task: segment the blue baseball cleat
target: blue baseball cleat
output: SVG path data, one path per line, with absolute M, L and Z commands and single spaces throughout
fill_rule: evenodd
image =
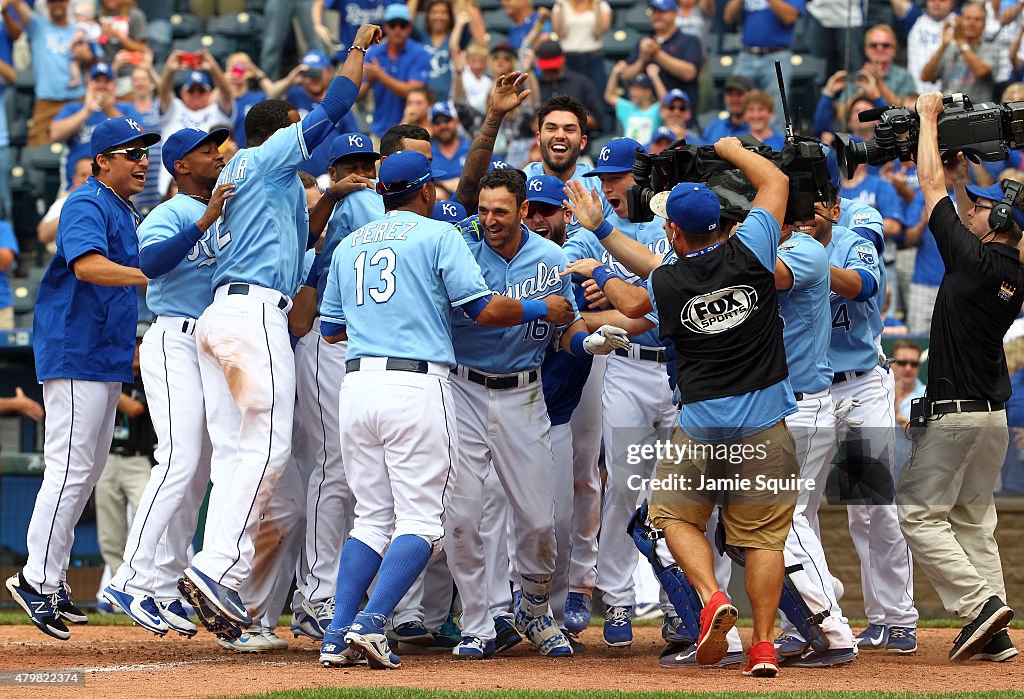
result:
M 493 640 L 485 641 L 476 636 L 468 635 L 463 635 L 460 643 L 453 649 L 453 655 L 459 659 L 468 660 L 478 660 L 485 659 L 493 655 L 495 651 L 495 644 Z
M 888 637 L 888 629 L 881 625 L 869 624 L 869 626 L 856 636 L 856 643 L 859 650 L 879 650 L 884 648 Z
M 495 653 L 499 653 L 509 649 L 516 645 L 522 641 L 522 637 L 513 624 L 507 617 L 498 616 L 494 620 L 494 624 L 496 633 L 495 644 Z
M 189 637 L 195 636 L 197 632 L 197 627 L 191 620 L 181 600 L 175 598 L 174 600 L 157 602 L 157 606 L 159 613 L 169 628 L 184 636 Z
M 608 647 L 623 647 L 631 645 L 633 641 L 632 624 L 632 606 L 612 606 L 607 608 L 603 632 L 603 639 Z
M 886 653 L 905 654 L 914 654 L 917 650 L 916 627 L 909 627 L 893 626 L 888 628 L 888 636 L 885 646 Z
M 184 575 L 207 600 L 229 620 L 243 627 L 248 627 L 252 625 L 253 621 L 241 599 L 238 592 L 216 582 L 193 566 L 191 566 L 184 571 Z
M 71 591 L 70 587 L 66 582 L 62 582 L 56 594 L 56 598 L 55 607 L 58 614 L 64 621 L 78 625 L 83 625 L 88 623 L 88 616 L 75 604 L 71 598 Z
M 401 663 L 400 657 L 391 651 L 384 630 L 386 619 L 383 615 L 376 615 L 360 612 L 356 616 L 344 638 L 345 643 L 352 649 L 363 654 L 372 669 L 394 669 L 400 667 Z
M 344 636 L 348 631 L 348 627 L 336 630 L 329 627 L 324 634 L 319 660 L 323 666 L 328 668 L 343 667 L 368 664 L 365 657 L 355 649 L 348 647 L 344 640 Z
M 66 640 L 70 638 L 71 634 L 61 619 L 55 607 L 56 598 L 55 594 L 48 595 L 39 593 L 26 582 L 21 572 L 7 579 L 5 585 L 17 604 L 22 607 L 36 627 L 44 633 L 60 640 Z
M 135 623 L 147 630 L 160 636 L 164 635 L 169 631 L 169 627 L 162 617 L 153 598 L 147 595 L 129 593 L 112 587 L 108 585 L 102 592 L 104 599 L 123 610 Z
M 569 592 L 567 596 L 564 608 L 564 620 L 566 629 L 573 634 L 579 634 L 589 626 L 591 617 L 591 596 L 580 592 Z

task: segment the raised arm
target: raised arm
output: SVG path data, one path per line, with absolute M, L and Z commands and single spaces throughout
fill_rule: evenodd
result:
M 715 145 L 716 153 L 738 167 L 748 179 L 757 193 L 751 206 L 767 209 L 781 225 L 784 219 L 789 196 L 789 177 L 767 159 L 745 148 L 737 138 L 729 137 L 719 140 Z

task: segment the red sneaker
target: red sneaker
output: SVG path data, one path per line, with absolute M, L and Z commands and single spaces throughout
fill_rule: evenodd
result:
M 763 641 L 751 646 L 748 652 L 749 658 L 749 662 L 743 672 L 744 676 L 765 677 L 777 677 L 779 670 L 776 658 L 775 647 L 771 641 Z
M 728 641 L 726 636 L 736 623 L 738 616 L 738 611 L 730 602 L 724 592 L 716 591 L 700 613 L 700 632 L 697 644 L 696 657 L 697 664 L 704 665 L 712 665 L 722 660 L 728 650 Z

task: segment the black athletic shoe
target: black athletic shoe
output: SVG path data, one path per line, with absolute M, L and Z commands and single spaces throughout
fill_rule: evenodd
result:
M 59 616 L 66 621 L 75 624 L 82 625 L 88 623 L 88 616 L 75 604 L 71 598 L 71 588 L 66 582 L 62 582 L 56 594 L 56 603 L 55 607 Z
M 1009 636 L 1008 631 L 1004 628 L 992 637 L 980 652 L 974 654 L 971 659 L 976 660 L 996 662 L 1004 662 L 1010 660 L 1018 655 L 1018 651 L 1014 646 Z
M 959 662 L 969 659 L 976 653 L 982 650 L 994 635 L 1005 628 L 1014 616 L 1013 610 L 1006 605 L 998 596 L 992 596 L 985 604 L 977 617 L 964 626 L 962 630 L 955 640 L 949 655 L 950 661 Z

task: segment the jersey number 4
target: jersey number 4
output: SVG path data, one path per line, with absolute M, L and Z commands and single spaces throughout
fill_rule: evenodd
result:
M 377 280 L 369 280 L 367 273 L 367 252 L 363 251 L 357 257 L 354 264 L 356 276 L 356 303 L 360 306 L 364 304 L 366 293 L 375 303 L 386 303 L 395 292 L 395 286 L 396 280 L 394 274 L 396 266 L 396 257 L 394 251 L 390 248 L 382 248 L 371 255 L 369 259 L 370 273 L 374 269 L 378 269 Z M 364 286 L 368 281 L 375 282 L 364 291 Z
M 849 316 L 849 312 L 846 303 L 842 303 L 838 307 L 832 319 L 832 328 L 841 328 L 846 332 L 850 332 L 852 324 Z

